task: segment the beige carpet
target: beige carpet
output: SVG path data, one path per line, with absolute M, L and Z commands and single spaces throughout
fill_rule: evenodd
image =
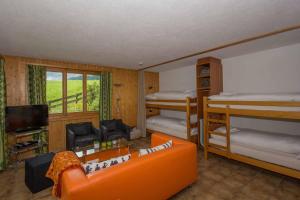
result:
M 222 200 L 230 199 L 255 200 L 300 200 L 300 180 L 298 180 L 277 174 L 244 164 L 217 156 L 211 155 L 208 161 L 203 160 L 203 152 L 199 150 L 199 161 L 198 165 L 199 173 L 198 181 L 194 184 L 175 195 L 172 199 L 185 199 Z M 10 169 L 0 173 L 0 200 L 52 200 L 50 189 L 48 189 L 33 195 L 27 188 L 24 183 L 24 167 L 21 166 L 17 169 Z M 141 139 L 133 141 L 132 147 L 136 149 L 149 146 L 149 139 Z

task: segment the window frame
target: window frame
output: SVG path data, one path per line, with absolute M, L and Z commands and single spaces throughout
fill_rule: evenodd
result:
M 96 75 L 100 76 L 100 80 L 99 81 L 101 80 L 101 76 L 100 72 L 96 73 L 98 72 L 86 72 L 85 75 L 85 86 L 86 92 L 83 94 L 85 95 L 84 100 L 85 100 L 84 104 L 86 107 L 86 112 L 89 113 L 98 113 L 99 111 L 100 110 L 96 111 L 88 111 L 87 98 L 87 80 L 88 82 L 87 77 L 89 75 Z
M 101 75 L 101 72 L 93 71 L 80 70 L 74 69 L 70 69 L 55 67 L 47 67 L 46 71 L 49 72 L 61 72 L 62 74 L 62 89 L 63 93 L 62 96 L 63 100 L 62 105 L 62 113 L 49 113 L 49 115 L 54 116 L 62 116 L 73 115 L 77 115 L 81 113 L 87 113 L 92 114 L 99 113 L 99 111 L 88 111 L 87 108 L 87 75 Z M 83 101 L 83 107 L 82 111 L 78 112 L 68 112 L 67 107 L 67 74 L 69 73 L 73 73 L 82 74 L 83 76 L 83 98 L 82 103 Z

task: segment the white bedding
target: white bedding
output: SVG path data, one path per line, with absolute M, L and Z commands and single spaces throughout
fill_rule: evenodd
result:
M 149 104 L 158 105 L 163 105 L 178 106 L 186 106 L 186 103 L 169 102 L 151 102 L 151 100 L 149 100 L 145 103 Z M 197 103 L 190 103 L 190 106 L 197 106 Z
M 214 95 L 209 97 L 210 100 L 229 101 L 283 101 L 300 102 L 300 93 L 280 94 L 254 94 L 232 93 L 222 93 L 219 95 Z M 264 110 L 283 111 L 298 112 L 300 111 L 300 107 L 295 107 L 263 106 L 259 106 L 237 105 L 231 105 L 229 107 L 234 109 L 238 109 L 259 110 Z M 225 108 L 226 106 L 227 105 L 215 104 L 209 104 L 210 108 L 211 107 Z
M 149 129 L 161 132 L 178 137 L 182 138 L 187 139 L 187 134 L 186 121 L 182 119 L 173 118 L 161 116 L 155 116 L 148 118 L 146 121 L 146 128 Z M 191 135 L 197 135 L 197 128 L 193 128 L 191 131 Z
M 298 170 L 300 170 L 300 159 L 299 155 L 283 153 L 273 152 L 262 150 L 251 148 L 237 144 L 231 144 L 231 152 L 237 154 L 243 155 L 246 156 L 260 160 L 279 165 Z M 213 138 L 211 138 L 209 142 L 217 144 L 219 143 L 221 145 L 220 141 Z
M 230 136 L 230 140 L 232 144 L 238 144 L 246 147 L 273 152 L 279 152 L 291 154 L 300 155 L 300 136 L 283 134 L 277 133 L 272 133 L 261 131 L 249 129 L 239 129 L 239 131 L 231 133 Z M 212 135 L 211 137 L 216 140 L 225 144 L 225 137 L 220 136 L 216 135 Z
M 214 95 L 209 97 L 210 100 L 221 100 L 228 101 L 230 100 L 235 101 L 233 100 L 242 101 L 300 101 L 300 93 L 292 93 L 270 94 L 255 94 L 237 93 L 220 93 L 220 95 Z
M 179 100 L 183 100 L 187 98 L 185 97 L 196 98 L 196 91 L 194 90 L 185 90 L 183 91 L 163 91 L 151 94 L 146 95 L 146 100 L 159 100 L 166 99 Z

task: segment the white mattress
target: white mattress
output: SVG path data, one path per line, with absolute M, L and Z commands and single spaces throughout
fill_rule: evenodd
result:
M 146 100 L 162 100 L 167 99 L 178 100 L 182 100 L 186 99 L 186 97 L 194 98 L 198 97 L 196 95 L 196 91 L 194 90 L 186 90 L 182 91 L 163 91 L 151 94 L 146 95 Z
M 186 121 L 181 119 L 172 118 L 161 116 L 155 116 L 148 118 L 146 121 L 146 128 L 149 129 L 156 131 L 161 132 L 174 136 L 185 139 L 187 139 L 187 131 L 186 124 L 185 126 Z M 193 128 L 192 130 L 191 128 L 191 135 L 197 135 L 197 128 Z
M 279 165 L 298 170 L 300 170 L 300 157 L 295 156 L 295 154 L 276 153 L 272 152 L 265 151 L 247 147 L 245 147 L 241 145 L 235 144 L 231 144 L 231 152 L 233 153 L 242 155 L 260 160 Z M 216 143 L 215 139 L 210 139 L 211 144 L 212 143 Z
M 253 94 L 231 93 L 222 93 L 219 95 L 214 95 L 209 97 L 210 100 L 225 101 L 281 101 L 300 102 L 300 93 L 282 94 Z M 268 106 L 259 106 L 237 105 L 231 105 L 229 107 L 234 109 L 238 109 L 259 110 L 264 110 L 283 111 L 298 112 L 300 111 L 300 107 L 290 107 Z M 210 108 L 211 107 L 225 108 L 226 106 L 227 105 L 215 104 L 209 104 Z
M 296 169 L 300 170 L 300 136 L 294 136 L 285 134 L 271 133 L 261 131 L 246 129 L 241 129 L 239 132 L 231 133 L 231 143 L 230 147 L 232 153 L 236 153 L 272 163 Z M 213 135 L 209 140 L 210 143 L 226 146 L 226 138 L 221 136 Z
M 241 131 L 235 132 L 230 134 L 231 143 L 233 143 L 252 148 L 264 150 L 272 152 L 280 152 L 300 155 L 300 136 L 296 135 L 292 135 L 276 133 L 273 133 L 262 131 L 250 129 L 238 129 Z M 225 145 L 225 142 L 226 138 L 221 136 L 215 135 L 212 134 L 211 137 L 217 140 L 222 141 Z

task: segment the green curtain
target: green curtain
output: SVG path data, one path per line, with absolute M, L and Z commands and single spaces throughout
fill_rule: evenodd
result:
M 5 77 L 4 66 L 5 62 L 4 59 L 0 58 L 0 170 L 2 170 L 6 168 L 7 162 L 7 153 L 6 146 L 7 136 L 5 132 L 5 117 L 6 97 L 6 86 Z
M 38 104 L 47 104 L 46 99 L 46 68 L 42 66 L 34 65 L 28 65 L 28 94 L 29 102 L 31 105 Z
M 112 118 L 112 73 L 110 72 L 102 72 L 100 78 L 100 96 L 99 101 L 100 99 L 99 105 L 99 109 L 100 121 L 103 120 L 108 120 Z
M 29 104 L 34 105 L 43 104 L 47 104 L 46 95 L 46 67 L 37 65 L 28 65 L 28 86 L 27 84 L 28 90 L 28 98 Z M 38 133 L 33 135 L 33 139 L 38 140 L 45 144 L 48 143 L 47 135 L 48 135 L 47 131 L 46 130 L 41 133 Z M 47 152 L 47 147 L 46 149 L 47 144 L 40 149 L 35 152 L 43 153 Z

